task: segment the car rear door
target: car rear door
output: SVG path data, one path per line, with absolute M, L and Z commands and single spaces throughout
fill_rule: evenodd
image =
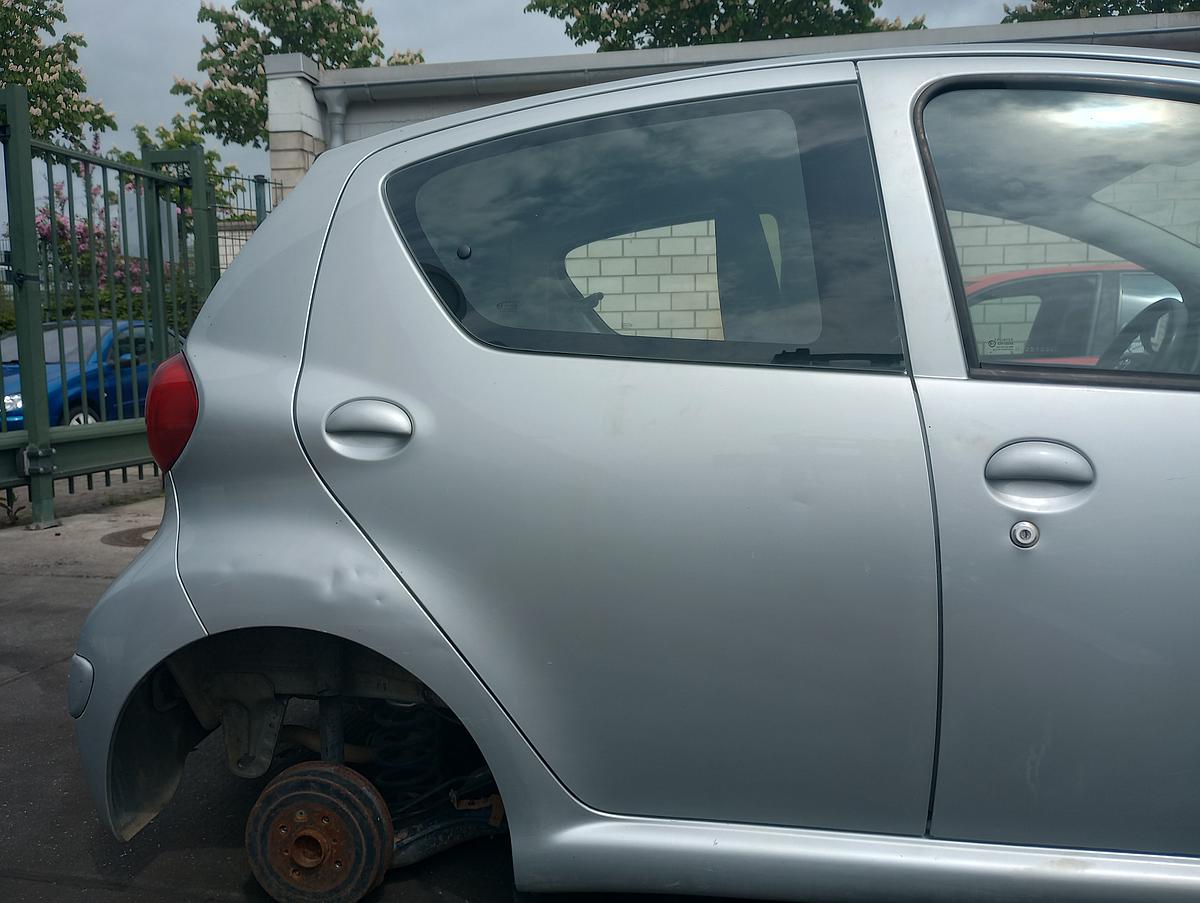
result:
M 1188 854 L 1200 853 L 1200 656 L 1195 527 L 1198 504 L 1200 260 L 1195 186 L 1200 185 L 1200 113 L 1194 103 L 1194 74 L 1183 68 L 1005 54 L 863 63 L 861 71 L 874 136 L 894 142 L 880 167 L 917 387 L 929 442 L 940 539 L 944 652 L 939 754 L 930 832 L 940 838 Z M 1170 290 L 1134 331 L 1105 343 L 1095 356 L 1049 354 L 1028 342 L 1031 319 L 1026 301 L 996 308 L 994 318 L 971 316 L 962 286 L 989 276 L 1039 270 L 1049 265 L 1086 271 L 1097 266 L 1145 270 Z M 1057 332 L 1082 348 L 1095 330 L 1086 305 Z M 987 339 L 1004 335 L 1015 343 L 1004 356 L 986 354 Z
M 565 785 L 585 803 L 608 812 L 917 834 L 925 828 L 936 708 L 937 622 L 932 512 L 921 427 L 906 367 L 870 155 L 853 66 L 838 64 L 684 81 L 559 103 L 398 144 L 367 159 L 351 178 L 334 220 L 320 268 L 296 404 L 300 436 L 320 475 Z

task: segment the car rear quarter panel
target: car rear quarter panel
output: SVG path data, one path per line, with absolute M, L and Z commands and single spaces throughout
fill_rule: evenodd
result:
M 270 626 L 309 629 L 355 641 L 399 663 L 426 684 L 455 711 L 476 740 L 500 786 L 514 838 L 536 836 L 538 819 L 569 800 L 468 666 L 317 479 L 297 439 L 291 411 L 313 283 L 328 224 L 358 148 L 328 153 L 265 223 L 220 282 L 189 337 L 186 353 L 198 385 L 201 412 L 194 434 L 172 473 L 186 514 L 179 526 L 178 574 L 209 634 L 243 628 Z
M 179 779 L 186 750 L 174 749 L 168 739 L 149 731 L 143 738 L 145 747 L 137 751 L 137 761 L 118 761 L 113 753 L 118 723 L 136 687 L 162 660 L 178 649 L 206 635 L 178 579 L 175 560 L 179 521 L 174 488 L 168 478 L 164 516 L 158 531 L 148 546 L 105 592 L 87 620 L 76 651 L 94 667 L 94 680 L 87 703 L 74 725 L 88 786 L 107 825 L 122 839 L 128 839 L 149 821 L 172 796 Z

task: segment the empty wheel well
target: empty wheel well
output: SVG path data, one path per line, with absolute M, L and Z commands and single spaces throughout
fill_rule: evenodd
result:
M 498 830 L 503 823 L 503 808 L 486 762 L 470 734 L 446 704 L 414 675 L 390 659 L 358 643 L 315 631 L 275 627 L 243 629 L 212 635 L 176 651 L 144 679 L 125 706 L 114 741 L 115 760 L 110 782 L 115 809 L 132 813 L 121 836 L 131 837 L 167 803 L 176 787 L 186 754 L 202 737 L 222 727 L 228 768 L 239 777 L 255 778 L 266 774 L 282 760 L 311 757 L 353 765 L 376 784 L 400 824 L 435 817 L 446 823 L 447 799 L 453 811 Z M 145 739 L 157 736 L 171 741 L 148 761 Z M 397 834 L 397 862 L 412 861 L 437 850 L 411 849 L 402 857 Z M 466 837 L 457 823 L 455 836 Z
M 353 711 L 375 701 L 434 708 L 444 717 L 458 721 L 446 706 L 426 685 L 398 664 L 369 648 L 343 638 L 308 630 L 272 627 L 243 629 L 212 635 L 176 652 L 164 663 L 172 684 L 189 706 L 200 726 L 209 731 L 223 726 L 230 769 L 242 777 L 257 777 L 269 770 L 289 700 L 337 700 Z M 311 746 L 311 735 L 292 730 L 292 741 Z

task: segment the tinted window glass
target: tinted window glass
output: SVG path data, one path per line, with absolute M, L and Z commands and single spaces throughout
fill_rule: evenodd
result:
M 969 315 L 963 325 L 978 363 L 985 366 L 1052 367 L 1195 374 L 1200 371 L 1197 275 L 1200 264 L 1200 113 L 1194 104 L 1169 99 L 1084 91 L 991 88 L 953 90 L 930 100 L 922 122 L 947 216 Z
M 1067 272 L 1040 276 L 1020 271 L 989 276 L 967 286 L 967 300 L 972 330 L 981 362 L 1038 363 L 1080 358 L 1096 354 L 1114 338 L 1110 329 L 1099 335 L 1102 280 L 1099 275 L 1085 272 Z
M 528 350 L 681 360 L 901 369 L 899 328 L 873 171 L 856 87 L 838 86 L 700 102 L 561 125 L 482 145 L 409 167 L 388 179 L 387 195 L 402 233 L 444 303 L 473 335 L 490 344 Z
M 88 323 L 83 326 L 82 347 L 79 342 L 79 334 L 73 322 L 64 322 L 61 327 L 63 349 L 66 363 L 78 365 L 81 356 L 85 363 L 94 349 L 95 340 L 92 323 Z M 45 362 L 49 364 L 60 364 L 59 327 L 55 326 L 44 329 L 43 338 Z M 16 363 L 18 359 L 17 337 L 15 333 L 0 337 L 0 363 Z
M 719 290 L 714 219 L 644 230 L 590 243 L 570 251 L 565 262 L 566 270 L 577 290 L 595 304 L 598 314 L 613 331 L 626 335 L 653 336 L 724 341 L 724 332 Z M 772 214 L 761 214 L 759 220 L 770 256 L 776 287 L 782 284 L 782 260 L 778 222 Z M 811 305 L 812 329 L 808 341 L 819 335 L 819 305 Z M 808 295 L 816 296 L 815 281 L 810 272 Z M 811 247 L 806 257 L 811 261 Z
M 152 337 L 150 331 L 143 327 L 135 327 L 131 329 L 120 331 L 109 349 L 109 361 L 115 360 L 120 356 L 133 357 L 140 363 L 146 363 L 149 359 L 152 343 Z

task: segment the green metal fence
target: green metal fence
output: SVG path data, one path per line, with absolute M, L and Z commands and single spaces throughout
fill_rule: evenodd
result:
M 282 185 L 259 175 L 252 177 L 235 176 L 224 179 L 216 194 L 214 205 L 216 213 L 216 227 L 219 271 L 223 272 L 237 255 L 252 233 L 281 199 Z
M 247 190 L 255 198 L 258 185 L 211 186 L 207 181 L 201 146 L 177 150 L 144 149 L 138 166 L 30 138 L 27 92 L 20 85 L 0 88 L 9 249 L 3 251 L 4 288 L 0 290 L 0 361 L 4 369 L 4 410 L 0 423 L 0 508 L 14 509 L 14 488 L 26 486 L 33 526 L 53 525 L 55 485 L 73 492 L 77 477 L 91 485 L 97 474 L 110 483 L 115 472 L 128 481 L 131 469 L 140 477 L 153 468 L 146 441 L 144 411 L 146 386 L 157 364 L 181 348 L 198 311 L 232 255 L 221 246 L 220 224 L 228 218 L 228 200 Z M 259 223 L 275 197 L 270 193 L 252 222 Z

